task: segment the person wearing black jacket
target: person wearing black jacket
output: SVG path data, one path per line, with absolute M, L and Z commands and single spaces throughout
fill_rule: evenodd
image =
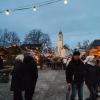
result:
M 14 100 L 23 100 L 22 92 L 25 92 L 24 98 L 26 99 L 24 100 L 32 100 L 33 95 L 35 90 L 36 82 L 37 82 L 38 74 L 37 66 L 36 62 L 33 57 L 29 55 L 25 55 L 23 59 L 23 61 L 17 59 L 15 62 L 15 64 L 12 74 L 11 88 L 11 92 L 12 90 L 14 94 L 13 99 Z
M 0 57 L 0 69 L 3 69 L 3 60 L 1 56 Z
M 72 86 L 72 91 L 71 100 L 75 100 L 75 98 L 78 90 L 78 94 L 79 100 L 83 100 L 83 92 L 84 78 L 84 64 L 81 60 L 80 56 L 80 52 L 79 51 L 75 51 L 73 54 L 72 60 L 69 62 L 69 64 L 66 69 L 66 80 L 67 82 L 69 87 Z
M 95 56 L 89 56 L 85 65 L 86 74 L 85 78 L 85 82 L 88 88 L 90 93 L 90 97 L 86 99 L 89 100 L 96 100 L 97 98 L 97 88 L 98 84 L 100 81 L 100 70 L 98 66 L 96 64 L 96 60 Z

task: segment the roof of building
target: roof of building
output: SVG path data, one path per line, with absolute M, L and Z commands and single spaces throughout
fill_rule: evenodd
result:
M 94 48 L 100 46 L 100 40 L 95 40 L 91 43 L 90 48 Z

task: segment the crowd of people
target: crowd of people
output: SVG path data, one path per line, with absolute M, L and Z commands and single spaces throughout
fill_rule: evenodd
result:
M 62 58 L 57 58 L 59 59 L 53 61 L 57 62 L 53 65 L 53 69 L 57 69 L 55 68 L 59 66 L 61 67 L 63 66 L 64 71 L 65 69 L 66 75 L 67 87 L 69 87 L 69 91 L 71 89 L 72 91 L 70 100 L 75 100 L 77 93 L 78 91 L 78 96 L 79 100 L 83 100 L 84 94 L 83 90 L 84 86 L 84 82 L 85 83 L 90 93 L 89 98 L 88 96 L 87 100 L 97 100 L 99 87 L 100 87 L 100 57 L 94 55 L 92 56 L 81 56 L 80 52 L 76 50 L 75 50 L 72 56 L 66 58 L 60 59 Z M 23 53 L 25 54 L 18 55 L 15 59 L 14 63 L 14 67 L 11 73 L 12 77 L 11 82 L 11 91 L 13 91 L 13 100 L 23 100 L 23 93 L 24 91 L 24 96 L 25 100 L 32 100 L 32 98 L 34 94 L 35 89 L 38 76 L 37 62 L 34 56 L 30 53 Z M 0 69 L 2 69 L 3 65 L 3 60 L 1 56 L 0 58 Z M 51 66 L 49 61 L 47 61 L 47 66 Z M 59 64 L 58 62 L 59 60 Z M 67 96 L 66 99 L 67 100 Z
M 97 56 L 89 56 L 85 58 L 87 59 L 81 59 L 80 54 L 80 52 L 79 51 L 75 51 L 73 54 L 71 61 L 69 63 L 66 68 L 66 79 L 68 87 L 72 88 L 71 100 L 75 100 L 75 98 L 78 91 L 78 96 L 79 100 L 83 100 L 83 93 L 84 95 L 83 91 L 84 81 L 90 93 L 90 96 L 86 99 L 89 100 L 97 100 L 98 86 L 99 88 L 100 82 L 100 70 L 99 57 Z

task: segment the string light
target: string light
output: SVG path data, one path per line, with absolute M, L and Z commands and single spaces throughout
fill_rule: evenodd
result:
M 68 3 L 68 1 L 66 0 L 64 0 L 64 4 L 67 5 Z
M 7 14 L 7 16 L 11 14 L 11 12 L 21 11 L 31 9 L 33 9 L 33 11 L 37 11 L 37 6 L 38 8 L 47 6 L 52 4 L 57 3 L 63 0 L 48 0 L 48 1 L 37 3 L 31 5 L 27 5 L 23 7 L 17 8 L 10 10 L 9 9 L 5 10 L 1 10 L 0 13 L 2 13 L 0 14 L 5 13 L 6 16 Z M 68 2 L 68 0 L 64 0 L 64 4 L 67 4 Z M 33 6 L 34 5 L 36 6 Z
M 7 16 L 10 15 L 10 10 L 8 9 L 4 11 L 6 12 L 5 13 Z
M 33 11 L 37 11 L 37 10 L 36 6 L 33 6 Z

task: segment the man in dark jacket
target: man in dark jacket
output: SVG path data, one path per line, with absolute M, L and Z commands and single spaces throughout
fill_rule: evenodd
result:
M 36 61 L 34 60 L 32 56 L 28 55 L 26 56 L 24 56 L 23 62 L 18 60 L 17 61 L 15 64 L 14 71 L 13 69 L 12 75 L 11 90 L 12 91 L 14 91 L 14 100 L 23 100 L 22 92 L 24 91 L 25 93 L 25 100 L 32 100 L 33 95 L 34 93 L 37 80 L 38 76 L 38 73 Z
M 69 87 L 72 86 L 72 91 L 71 100 L 75 100 L 75 98 L 78 90 L 78 94 L 79 100 L 83 100 L 83 91 L 84 77 L 84 63 L 81 61 L 80 56 L 80 52 L 79 51 L 75 51 L 73 54 L 72 60 L 70 62 L 66 69 L 66 80 L 68 84 Z
M 97 87 L 99 82 L 100 84 L 100 70 L 98 66 L 96 66 L 96 60 L 95 56 L 88 56 L 90 57 L 86 57 L 88 58 L 86 63 L 85 66 L 86 74 L 85 78 L 85 82 L 88 88 L 90 93 L 90 97 L 86 99 L 89 100 L 96 100 L 97 98 L 96 94 L 97 96 Z

